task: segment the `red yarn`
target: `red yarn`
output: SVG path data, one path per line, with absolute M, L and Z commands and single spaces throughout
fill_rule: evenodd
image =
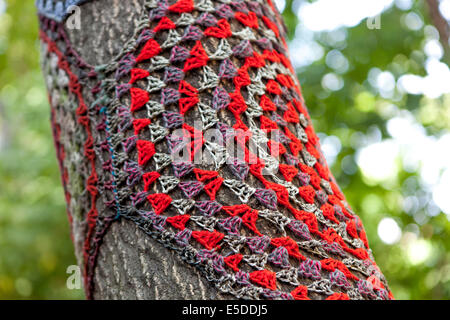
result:
M 276 123 L 265 116 L 263 115 L 261 115 L 259 119 L 260 119 L 261 125 L 260 127 L 263 131 L 268 132 L 272 131 L 273 130 L 277 130 L 279 129 L 277 124 Z
M 302 103 L 302 102 L 299 101 L 295 99 L 292 100 L 293 104 L 299 113 L 304 115 L 309 121 L 310 119 L 310 117 L 308 113 Z
M 276 247 L 280 247 L 281 246 L 286 248 L 290 256 L 300 260 L 306 260 L 306 258 L 300 253 L 298 245 L 292 238 L 288 237 L 284 237 L 280 238 L 276 238 L 271 240 L 271 244 Z
M 303 145 L 301 141 L 289 130 L 287 126 L 285 128 L 285 132 L 286 136 L 292 141 L 289 143 L 289 147 L 293 155 L 297 157 L 299 153 L 303 148 Z
M 57 45 L 41 29 L 40 37 L 48 46 L 48 51 L 54 53 L 58 58 L 58 67 L 66 72 L 69 76 L 69 90 L 76 95 L 78 100 L 78 106 L 76 110 L 77 122 L 83 126 L 87 137 L 84 144 L 84 155 L 90 162 L 90 168 L 87 168 L 87 171 L 90 175 L 86 184 L 86 189 L 91 196 L 90 201 L 90 208 L 87 214 L 87 233 L 83 244 L 84 272 L 84 280 L 87 297 L 89 300 L 92 294 L 93 278 L 94 269 L 90 267 L 89 261 L 95 260 L 97 251 L 92 252 L 91 247 L 91 242 L 92 238 L 95 234 L 95 229 L 97 224 L 98 212 L 96 205 L 97 197 L 99 193 L 97 187 L 98 179 L 96 169 L 96 154 L 94 150 L 94 146 L 90 120 L 87 114 L 87 107 L 84 100 L 80 84 L 76 75 L 71 70 L 65 55 L 59 50 Z
M 167 17 L 165 16 L 163 17 L 162 17 L 158 24 L 153 30 L 156 33 L 161 30 L 174 29 L 176 28 L 176 24 L 171 20 Z
M 187 59 L 184 66 L 183 71 L 186 72 L 195 68 L 199 68 L 206 65 L 209 59 L 208 54 L 207 56 L 206 52 L 203 47 L 201 41 L 196 41 L 196 43 L 190 52 L 191 57 Z
M 297 287 L 292 291 L 291 290 L 291 294 L 295 300 L 310 300 L 307 295 L 308 294 L 308 290 L 306 286 L 301 285 Z
M 336 218 L 335 216 L 335 212 L 334 207 L 327 203 L 323 205 L 322 205 L 320 209 L 321 209 L 324 217 L 333 222 L 337 224 L 339 224 L 339 222 Z
M 346 230 L 349 236 L 351 236 L 353 238 L 358 238 L 358 232 L 357 234 L 356 224 L 354 220 L 352 219 L 353 220 L 348 220 L 346 224 Z
M 301 197 L 307 202 L 310 203 L 314 203 L 315 193 L 314 189 L 310 186 L 308 185 L 309 186 L 304 186 L 299 188 L 299 192 Z
M 282 155 L 286 153 L 287 151 L 285 147 L 280 142 L 272 141 L 274 140 L 269 140 L 267 143 L 270 153 L 271 156 L 273 157 L 277 157 Z
M 225 264 L 231 268 L 234 272 L 238 272 L 239 270 L 238 265 L 242 260 L 243 257 L 242 254 L 234 254 L 236 255 L 231 255 L 227 257 L 224 258 L 224 260 Z
M 242 217 L 242 221 L 244 225 L 252 231 L 259 236 L 263 236 L 262 235 L 259 231 L 256 226 L 256 222 L 258 218 L 258 211 L 254 210 L 249 210 L 251 211 L 247 211 Z
M 143 79 L 149 76 L 150 74 L 150 72 L 149 71 L 137 68 L 135 68 L 131 70 L 131 77 L 129 83 L 132 84 L 136 82 L 138 80 Z
M 355 218 L 355 216 L 349 213 L 345 207 L 342 202 L 336 195 L 332 194 L 328 195 L 328 202 L 332 204 L 334 204 L 340 206 L 343 212 L 346 217 L 351 219 Z
M 280 95 L 282 92 L 282 91 L 279 85 L 276 81 L 272 80 L 269 80 L 266 85 L 266 91 L 268 91 L 268 92 L 276 95 Z
M 138 164 L 141 166 L 145 165 L 152 157 L 155 153 L 155 147 L 153 143 L 149 141 L 143 140 L 139 140 L 137 141 L 138 159 Z
M 137 58 L 136 57 L 136 62 L 139 62 L 150 59 L 161 52 L 161 49 L 158 43 L 158 42 L 153 39 L 149 39 L 144 46 Z
M 329 177 L 330 173 L 328 168 L 326 167 L 325 167 L 318 162 L 316 162 L 315 167 L 317 171 L 321 178 L 323 178 L 325 180 L 329 181 Z
M 339 293 L 334 293 L 325 299 L 328 300 L 350 300 L 350 299 L 347 294 L 338 292 Z
M 278 203 L 287 207 L 290 207 L 288 190 L 283 186 L 272 182 L 266 181 L 265 184 L 266 188 L 271 189 L 276 192 L 277 197 L 277 201 Z
M 190 148 L 188 149 L 188 153 L 190 157 L 190 160 L 193 161 L 194 159 L 195 154 L 200 150 L 201 150 L 204 142 L 204 139 L 202 131 L 195 128 L 184 123 L 182 126 L 183 130 L 183 133 L 185 137 L 189 137 L 190 140 L 191 138 Z
M 228 105 L 228 109 L 238 118 L 240 114 L 241 114 L 246 111 L 247 107 L 246 103 L 240 92 L 236 91 L 235 92 L 229 93 L 231 100 L 230 104 Z
M 297 112 L 291 103 L 290 102 L 287 104 L 288 108 L 284 114 L 283 117 L 284 120 L 291 123 L 299 123 L 300 120 Z
M 150 123 L 151 125 L 151 120 L 149 119 L 134 119 L 133 122 L 134 131 L 135 135 L 138 135 L 142 129 L 143 129 L 149 125 Z
M 150 202 L 156 214 L 160 215 L 170 204 L 172 202 L 172 198 L 168 195 L 163 193 L 160 193 L 156 194 L 152 194 L 147 197 L 148 201 Z
M 284 176 L 285 180 L 291 182 L 293 179 L 298 173 L 298 169 L 293 166 L 285 164 L 279 164 L 279 169 L 282 175 Z
M 309 212 L 301 210 L 296 210 L 292 212 L 294 216 L 297 220 L 303 221 L 308 227 L 310 231 L 317 234 L 319 232 L 318 227 L 318 222 L 316 217 L 314 213 Z
M 371 283 L 374 289 L 377 290 L 385 289 L 385 287 L 378 277 L 374 276 L 376 275 L 370 275 L 366 280 Z
M 388 296 L 390 300 L 394 300 L 394 297 L 391 291 L 390 290 Z
M 190 218 L 190 215 L 186 215 L 188 214 L 184 215 L 180 215 L 167 218 L 166 221 L 168 222 L 174 227 L 180 230 L 184 230 L 185 229 L 185 225 Z
M 240 118 L 237 118 L 236 121 L 235 125 L 233 125 L 233 129 L 235 129 L 235 131 L 239 131 L 240 130 L 251 135 L 251 131 L 250 133 L 249 129 L 243 122 Z M 245 157 L 245 161 L 249 162 L 250 161 L 246 158 Z M 244 135 L 246 136 L 246 140 L 248 140 L 248 135 Z M 236 115 L 235 115 L 236 117 L 238 116 Z
M 318 160 L 320 159 L 321 155 L 317 149 L 309 142 L 308 141 L 305 145 L 307 151 L 314 157 Z
M 179 13 L 190 12 L 194 10 L 194 1 L 192 0 L 179 0 L 179 1 L 172 5 L 168 8 L 170 11 Z
M 313 127 L 310 125 L 308 125 L 305 129 L 305 133 L 307 134 L 308 138 L 309 141 L 314 145 L 316 145 L 319 141 L 319 139 L 315 133 Z
M 247 16 L 245 13 L 241 12 L 236 12 L 235 14 L 235 18 L 244 25 L 247 26 L 251 28 L 258 29 L 259 27 L 258 22 L 258 18 L 254 12 L 249 12 L 249 14 Z
M 267 27 L 273 31 L 278 38 L 279 36 L 279 32 L 278 28 L 275 23 L 271 21 L 268 17 L 264 16 L 262 16 L 262 19 L 264 23 L 265 23 Z
M 276 274 L 273 272 L 265 269 L 263 270 L 258 270 L 251 273 L 249 275 L 250 280 L 255 283 L 272 290 L 276 290 Z
M 344 274 L 348 279 L 359 280 L 356 276 L 352 274 L 342 261 L 340 261 L 330 258 L 326 259 L 324 259 L 320 261 L 322 268 L 328 271 L 332 272 L 336 270 L 337 269 L 344 273 Z
M 265 111 L 276 111 L 276 106 L 266 95 L 262 95 L 260 99 L 260 104 L 261 108 Z
M 201 139 L 194 139 L 190 144 L 190 149 L 188 149 L 188 153 L 191 161 L 194 161 L 195 156 L 200 149 L 201 151 L 204 142 L 203 138 L 199 138 Z
M 281 63 L 293 73 L 295 73 L 295 71 L 292 66 L 289 59 L 283 54 L 281 53 L 277 53 L 280 59 Z
M 209 250 L 216 248 L 218 243 L 223 239 L 224 235 L 224 234 L 221 233 L 216 231 L 212 232 L 206 231 L 193 231 L 192 233 L 192 237 L 206 248 Z
M 322 238 L 331 244 L 335 242 L 341 245 L 342 247 L 347 248 L 347 246 L 339 234 L 334 229 L 330 227 L 325 230 L 322 235 Z
M 358 248 L 354 249 L 347 247 L 346 247 L 343 249 L 352 254 L 359 259 L 364 260 L 369 259 L 369 255 L 367 251 L 362 248 Z
M 261 181 L 264 179 L 262 175 L 262 169 L 264 169 L 265 165 L 262 160 L 261 160 L 256 163 L 249 166 L 250 170 L 249 168 L 250 173 L 260 180 Z
M 275 50 L 264 50 L 263 53 L 264 58 L 270 61 L 271 62 L 277 63 L 280 62 L 280 59 L 278 55 Z
M 334 195 L 336 195 L 340 200 L 344 200 L 345 198 L 344 196 L 337 185 L 332 181 L 330 181 L 330 185 Z
M 198 93 L 198 90 L 190 84 L 187 82 L 183 80 L 181 80 L 179 86 L 179 92 L 182 94 L 184 94 L 191 97 L 197 97 Z
M 239 204 L 241 205 L 223 206 L 222 208 L 225 212 L 231 216 L 236 216 L 247 213 L 248 212 L 252 210 L 248 205 L 244 204 Z
M 367 251 L 362 248 L 353 249 L 348 247 L 347 245 L 342 238 L 334 229 L 330 227 L 330 228 L 326 229 L 322 234 L 321 237 L 325 240 L 330 244 L 335 242 L 339 244 L 345 251 L 353 255 L 359 259 L 364 260 L 369 259 L 369 255 Z
M 218 176 L 218 172 L 216 171 L 211 171 L 194 168 L 193 171 L 195 175 L 197 180 L 203 182 L 206 180 L 212 179 Z
M 245 58 L 245 60 L 244 67 L 248 67 L 261 68 L 265 66 L 266 65 L 264 57 L 256 52 L 255 53 L 254 51 L 253 56 Z
M 211 200 L 215 200 L 216 194 L 220 188 L 224 180 L 222 177 L 218 177 L 218 178 L 210 182 L 206 185 L 204 187 L 204 191 L 209 195 L 210 199 Z
M 218 26 L 216 27 L 209 27 L 205 29 L 204 33 L 206 36 L 210 36 L 218 38 L 227 38 L 231 36 L 232 36 L 231 28 L 229 24 L 226 19 L 222 19 L 218 21 Z
M 199 101 L 200 100 L 196 97 L 187 97 L 179 99 L 179 108 L 180 114 L 184 115 L 186 112 L 196 105 Z
M 143 106 L 150 100 L 148 92 L 142 89 L 138 88 L 131 88 L 130 90 L 131 98 L 131 102 L 130 111 L 134 112 L 135 111 L 139 109 Z
M 308 174 L 308 175 L 312 175 L 316 173 L 315 172 L 313 168 L 306 165 L 302 163 L 300 163 L 299 166 L 301 171 Z
M 308 166 L 304 164 L 299 164 L 301 171 L 310 175 L 310 181 L 312 186 L 317 189 L 321 189 L 320 188 L 321 179 L 313 168 Z
M 273 4 L 272 0 L 267 0 L 268 3 L 274 12 L 276 12 L 278 10 L 274 3 Z
M 182 127 L 184 130 L 183 129 L 184 136 L 189 137 L 192 139 L 196 140 L 197 139 L 202 139 L 203 135 L 202 131 L 195 128 L 185 123 L 183 123 Z
M 317 190 L 320 190 L 321 188 L 321 179 L 317 173 L 315 171 L 314 173 L 310 175 L 310 182 L 313 187 Z
M 144 191 L 148 192 L 152 183 L 157 180 L 160 176 L 160 175 L 158 172 L 154 171 L 152 172 L 150 172 L 143 174 L 144 187 Z
M 359 233 L 359 237 L 363 242 L 365 247 L 368 249 L 369 247 L 368 241 L 365 230 L 363 228 Z
M 234 77 L 233 82 L 235 86 L 236 91 L 245 86 L 247 86 L 251 84 L 251 80 L 246 69 L 247 68 L 241 68 L 237 71 L 238 75 Z
M 279 74 L 276 76 L 276 80 L 282 84 L 284 86 L 290 88 L 296 85 L 294 81 L 290 76 L 283 74 Z

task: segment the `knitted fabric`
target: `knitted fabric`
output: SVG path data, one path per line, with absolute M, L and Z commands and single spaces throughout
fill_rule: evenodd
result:
M 290 62 L 281 17 L 270 0 L 237 1 L 227 0 L 147 0 L 135 34 L 118 58 L 105 65 L 95 67 L 84 62 L 71 46 L 62 24 L 69 6 L 87 1 L 37 1 L 40 19 L 43 62 L 50 98 L 54 136 L 71 223 L 84 223 L 88 229 L 83 240 L 85 288 L 89 299 L 92 295 L 96 260 L 103 237 L 111 224 L 121 219 L 131 220 L 148 235 L 178 253 L 185 262 L 194 266 L 223 293 L 246 299 L 393 299 L 385 279 L 374 261 L 361 221 L 351 210 L 330 171 L 320 149 L 320 144 L 312 126 L 295 72 Z M 237 155 L 227 148 L 227 142 L 235 142 L 242 156 Z M 207 133 L 211 128 L 219 133 L 219 140 L 208 139 Z M 86 106 L 85 95 L 90 95 L 94 103 Z M 183 150 L 187 153 L 181 160 L 174 155 Z

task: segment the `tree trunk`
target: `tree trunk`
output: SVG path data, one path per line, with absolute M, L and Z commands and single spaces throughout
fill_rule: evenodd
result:
M 374 262 L 361 222 L 349 207 L 329 171 L 301 95 L 299 84 L 288 58 L 284 23 L 271 1 L 185 0 L 128 0 L 68 1 L 38 1 L 43 69 L 50 97 L 52 124 L 77 259 L 82 267 L 87 298 L 104 299 L 345 299 L 387 299 L 392 297 L 385 279 Z M 237 148 L 246 156 L 233 159 L 218 141 L 209 141 L 205 135 L 210 127 L 219 129 L 220 139 L 237 142 Z M 241 142 L 238 128 L 253 134 L 249 140 L 256 143 L 258 152 L 254 158 L 249 144 Z M 188 158 L 181 161 L 172 158 L 177 150 L 184 150 Z M 193 138 L 192 144 L 177 140 L 176 130 L 181 128 L 184 139 Z M 279 141 L 268 142 L 267 135 L 280 129 Z M 196 163 L 199 150 L 208 158 Z M 67 10 L 74 3 L 79 5 L 79 9 Z

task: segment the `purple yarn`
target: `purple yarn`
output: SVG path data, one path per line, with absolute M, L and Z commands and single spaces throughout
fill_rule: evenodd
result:
M 277 196 L 275 192 L 273 190 L 269 189 L 256 189 L 254 195 L 263 205 L 269 209 L 273 210 L 277 210 Z
M 174 175 L 178 178 L 180 178 L 191 172 L 193 170 L 194 166 L 191 162 L 173 162 L 172 165 L 174 171 Z
M 182 37 L 182 41 L 186 41 L 190 40 L 195 41 L 199 40 L 203 37 L 203 33 L 198 27 L 194 26 L 191 25 L 186 28 L 184 33 Z
M 232 157 L 228 159 L 227 163 L 231 171 L 235 176 L 241 180 L 244 180 L 247 176 L 249 172 L 249 167 L 247 163 L 237 158 Z
M 238 236 L 240 235 L 240 228 L 242 221 L 241 217 L 236 216 L 234 217 L 229 217 L 224 219 L 220 219 L 218 223 L 221 228 L 231 235 Z
M 204 201 L 198 201 L 194 204 L 204 216 L 210 217 L 214 215 L 222 209 L 222 205 L 221 205 L 215 201 L 206 200 Z
M 321 266 L 320 261 L 313 260 L 309 259 L 307 259 L 299 264 L 298 273 L 301 276 L 312 279 L 317 280 L 321 279 Z
M 195 181 L 189 181 L 185 182 L 180 182 L 179 187 L 188 198 L 191 198 L 195 196 L 202 191 L 204 186 L 201 182 Z
M 304 223 L 300 221 L 296 220 L 292 220 L 287 226 L 291 231 L 297 235 L 297 236 L 306 240 L 310 240 L 312 239 L 308 226 Z
M 269 261 L 278 267 L 283 268 L 288 268 L 290 267 L 288 250 L 285 247 L 281 246 L 276 248 L 270 253 L 268 257 L 268 261 Z
M 170 62 L 182 62 L 186 60 L 189 56 L 190 55 L 189 51 L 185 48 L 180 46 L 174 46 L 171 51 L 170 58 Z
M 220 87 L 216 87 L 213 93 L 212 107 L 216 110 L 224 109 L 225 108 L 229 105 L 231 100 L 229 95 L 227 91 L 224 88 Z
M 233 79 L 237 74 L 237 70 L 233 63 L 232 63 L 230 59 L 226 59 L 220 64 L 219 68 L 219 72 L 218 74 L 220 78 L 227 79 Z
M 271 241 L 271 240 L 268 236 L 264 236 L 262 237 L 253 237 L 247 238 L 247 244 L 251 250 L 255 253 L 260 254 L 264 253 L 264 252 L 269 245 Z

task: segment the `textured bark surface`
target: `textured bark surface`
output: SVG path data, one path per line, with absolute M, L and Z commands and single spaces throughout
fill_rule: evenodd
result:
M 249 1 L 248 6 L 242 1 L 178 0 L 108 0 L 80 1 L 80 28 L 71 29 L 51 6 L 41 9 L 40 21 L 44 72 L 49 92 L 56 149 L 60 165 L 77 258 L 84 271 L 87 297 L 98 299 L 222 299 L 234 297 L 253 299 L 392 299 L 385 279 L 376 265 L 361 221 L 352 211 L 328 168 L 303 100 L 295 72 L 290 62 L 283 21 L 272 2 L 260 0 Z M 188 159 L 174 158 L 187 135 L 192 140 L 186 144 Z M 209 128 L 216 128 L 212 142 L 207 137 Z M 242 140 L 242 128 L 251 134 L 248 141 Z M 271 130 L 279 132 L 281 127 L 282 137 L 268 136 Z M 177 128 L 183 128 L 183 138 L 175 135 Z M 229 147 L 240 149 L 242 160 Z M 257 150 L 251 150 L 250 142 L 257 144 Z
M 168 250 L 148 236 L 133 223 L 127 220 L 122 220 L 118 223 L 113 223 L 106 235 L 100 249 L 95 275 L 94 299 L 221 299 L 225 298 L 201 275 L 198 270 L 182 261 L 174 252 Z M 109 62 L 122 50 L 125 43 L 133 36 L 143 4 L 143 0 L 101 0 L 87 3 L 81 6 L 81 29 L 65 29 L 74 48 L 86 62 L 92 65 L 101 65 Z M 83 224 L 74 226 L 74 239 L 84 239 L 86 231 Z M 81 265 L 82 249 L 82 240 L 76 244 L 76 254 Z
M 118 223 L 111 224 L 111 228 L 104 238 L 104 242 L 101 248 L 96 267 L 94 297 L 96 299 L 167 299 L 171 300 L 198 299 L 205 300 L 222 298 L 214 287 L 199 274 L 198 270 L 184 263 L 174 252 L 170 251 L 138 229 L 134 223 L 126 220 L 122 220 Z

